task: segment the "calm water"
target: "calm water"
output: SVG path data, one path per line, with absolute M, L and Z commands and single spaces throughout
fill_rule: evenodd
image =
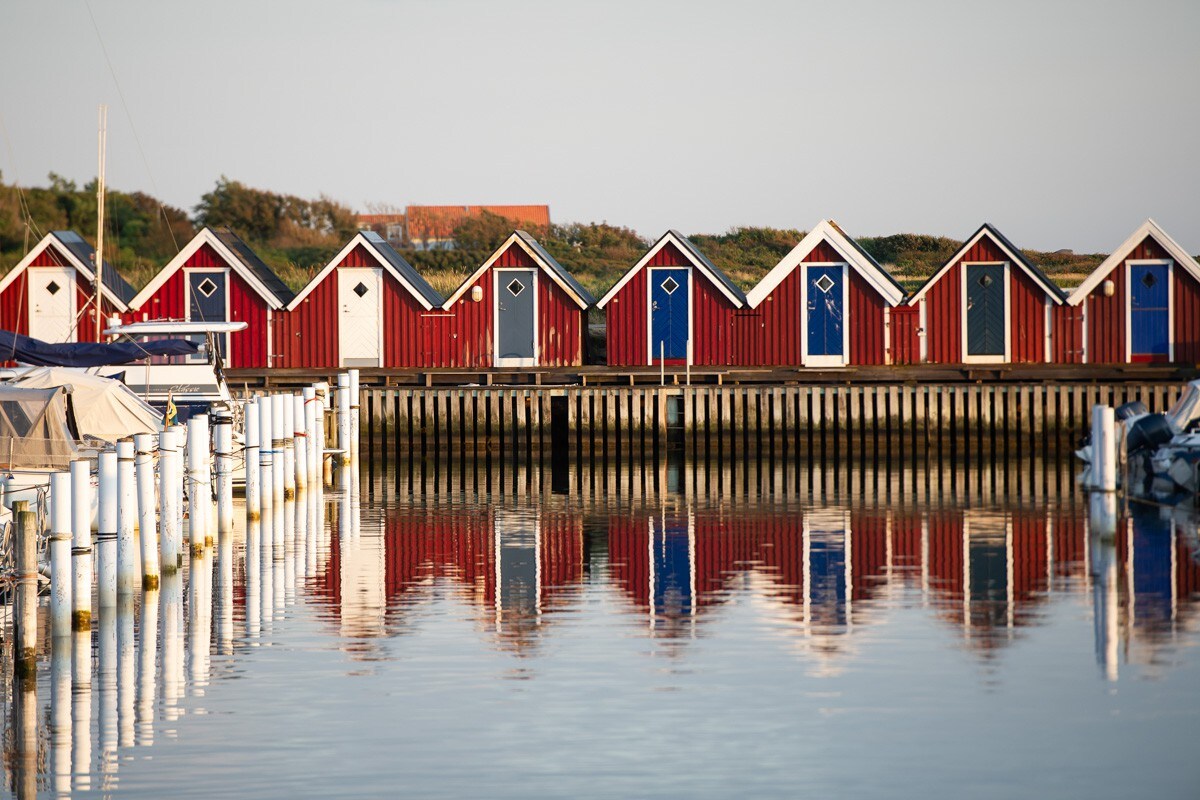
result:
M 1196 731 L 1200 731 L 1200 568 L 1195 522 L 1180 513 L 1089 505 L 1073 488 L 1068 467 L 1023 464 L 1014 470 L 853 470 L 831 475 L 799 465 L 726 465 L 604 468 L 564 474 L 519 468 L 363 468 L 358 490 L 288 507 L 192 564 L 188 573 L 122 609 L 101 613 L 92 636 L 47 643 L 34 691 L 19 689 L 5 654 L 5 796 L 474 797 L 1197 797 Z

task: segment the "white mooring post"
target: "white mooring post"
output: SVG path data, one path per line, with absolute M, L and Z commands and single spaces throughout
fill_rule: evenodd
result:
M 72 630 L 77 631 L 91 631 L 92 562 L 91 527 L 92 506 L 91 502 L 90 463 L 86 460 L 75 460 L 70 463 L 71 485 L 71 508 L 73 543 L 72 552 L 73 577 L 72 588 Z
M 296 494 L 296 479 L 295 474 L 296 464 L 294 412 L 295 408 L 292 394 L 288 394 L 281 395 L 283 412 L 283 441 L 284 445 L 283 464 L 284 496 L 286 500 L 294 499 Z
M 272 445 L 273 441 L 273 423 L 271 419 L 271 413 L 273 404 L 270 396 L 260 396 L 258 400 L 260 423 L 260 465 L 261 503 L 260 510 L 262 518 L 266 518 L 274 503 L 274 482 L 273 473 L 274 453 Z
M 185 424 L 171 425 L 174 447 L 170 454 L 174 461 L 174 487 L 177 498 L 175 508 L 177 516 L 175 530 L 177 539 L 177 551 L 181 560 L 184 548 L 184 506 L 186 478 L 185 449 L 187 438 L 187 429 Z
M 355 369 L 348 370 L 350 382 L 350 451 L 352 458 L 352 465 L 357 467 L 359 454 L 360 414 L 360 393 L 359 370 Z
M 14 525 L 14 556 L 16 571 L 16 583 L 15 592 L 16 606 L 14 619 L 17 673 L 22 679 L 36 676 L 38 632 L 37 617 L 38 598 L 37 513 L 29 510 L 29 501 L 17 501 L 11 508 Z
M 283 468 L 286 462 L 284 453 L 285 437 L 284 433 L 285 427 L 284 396 L 279 394 L 271 396 L 272 448 L 274 452 L 273 475 L 273 501 L 276 506 L 285 500 L 285 481 Z
M 155 489 L 155 436 L 151 434 L 139 434 L 134 437 L 137 504 L 141 552 L 142 585 L 145 590 L 157 589 L 159 585 L 159 567 L 160 557 L 157 527 L 158 512 Z
M 180 565 L 182 555 L 178 485 L 181 481 L 181 477 L 177 472 L 178 458 L 176 435 L 173 427 L 160 433 L 159 448 L 159 465 L 161 520 L 161 540 L 160 557 L 161 573 L 173 574 Z
M 189 504 L 189 542 L 192 556 L 198 555 L 203 550 L 205 535 L 205 505 L 203 496 L 208 489 L 200 484 L 202 476 L 201 460 L 207 456 L 207 443 L 203 436 L 206 426 L 201 423 L 202 414 L 189 418 L 187 425 L 187 445 L 186 449 L 187 465 L 187 480 Z
M 260 441 L 260 408 L 257 400 L 252 398 L 245 403 L 243 408 L 244 424 L 244 449 L 245 489 L 247 519 L 252 520 L 259 519 L 261 502 L 261 486 Z
M 307 480 L 309 469 L 308 447 L 306 423 L 306 407 L 304 397 L 300 394 L 291 395 L 293 406 L 293 437 L 295 458 L 294 463 L 294 482 L 298 496 L 307 490 Z
M 136 538 L 139 519 L 137 499 L 135 444 L 131 438 L 124 438 L 117 443 L 118 472 L 117 477 L 117 592 L 119 596 L 132 594 L 138 585 L 138 554 Z
M 317 421 L 318 406 L 317 395 L 315 385 L 302 389 L 302 397 L 304 408 L 304 427 L 306 438 L 306 453 L 308 457 L 307 470 L 307 484 L 315 489 L 320 477 L 320 462 L 323 443 L 318 440 Z
M 69 636 L 71 629 L 72 597 L 72 526 L 71 509 L 72 489 L 71 474 L 67 472 L 57 472 L 50 475 L 50 499 L 51 503 L 49 551 L 51 574 L 51 629 L 53 637 Z
M 200 496 L 192 499 L 192 503 L 199 505 L 202 515 L 200 529 L 205 547 L 210 546 L 214 543 L 215 525 L 215 517 L 213 496 L 212 441 L 209 415 L 203 414 L 198 417 L 200 421 L 200 435 L 198 459 Z
M 325 458 L 324 450 L 327 444 L 327 414 L 331 408 L 330 387 L 328 382 L 323 381 L 316 384 L 318 405 L 317 419 L 320 448 L 317 455 L 318 459 L 318 466 L 321 476 L 321 484 L 323 488 L 332 485 L 332 464 L 330 460 Z
M 1110 492 L 1116 490 L 1117 471 L 1116 467 L 1117 461 L 1115 426 L 1115 412 L 1110 406 L 1097 405 L 1092 408 L 1092 466 L 1093 488 L 1101 491 Z
M 98 605 L 103 608 L 116 607 L 117 579 L 116 551 L 117 547 L 118 457 L 115 451 L 101 452 L 98 457 L 98 522 L 95 548 L 98 594 Z
M 342 452 L 340 458 L 340 464 L 343 468 L 350 466 L 352 459 L 352 450 L 351 439 L 352 435 L 351 414 L 351 381 L 349 373 L 339 373 L 337 387 L 337 419 L 338 447 Z
M 213 431 L 215 462 L 217 506 L 217 537 L 227 537 L 233 532 L 233 418 L 227 415 L 214 416 Z

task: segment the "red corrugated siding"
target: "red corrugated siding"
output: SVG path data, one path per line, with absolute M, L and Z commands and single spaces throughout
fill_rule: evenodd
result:
M 338 278 L 336 270 L 328 275 L 291 311 L 276 313 L 275 318 L 276 332 L 274 343 L 277 356 L 275 365 L 281 367 L 333 368 L 339 367 L 338 335 Z
M 1181 363 L 1200 364 L 1200 283 L 1177 264 L 1174 268 L 1174 360 Z
M 28 335 L 28 293 L 27 272 L 23 270 L 0 295 L 0 328 L 22 335 Z
M 669 241 L 631 278 L 606 307 L 608 347 L 608 364 L 616 366 L 646 365 L 648 361 L 647 330 L 647 289 L 645 267 L 689 267 L 692 263 Z M 693 363 L 697 365 L 730 365 L 735 363 L 735 317 L 737 310 L 711 281 L 699 269 L 692 269 L 692 343 Z
M 450 310 L 451 316 L 447 321 L 426 315 L 420 320 L 429 336 L 423 338 L 430 366 L 487 368 L 493 365 L 493 302 L 494 268 L 488 268 L 471 287 L 479 286 L 484 294 L 478 304 L 472 300 L 470 286 Z M 539 273 L 538 316 L 539 356 L 539 366 L 577 366 L 582 364 L 585 314 L 543 269 Z M 519 267 L 536 268 L 538 264 L 515 242 L 498 257 L 492 267 Z
M 28 274 L 26 269 L 0 294 L 0 328 L 24 335 L 28 335 Z M 76 341 L 85 342 L 96 341 L 96 326 L 93 305 L 95 285 L 76 270 Z M 55 245 L 49 244 L 31 262 L 27 269 L 36 269 L 40 267 L 61 267 L 70 266 L 64 255 L 59 252 Z M 119 312 L 110 300 L 102 298 L 102 307 L 105 321 Z
M 964 345 L 962 338 L 962 263 L 1010 261 L 1010 296 L 1009 319 L 1010 354 L 1013 362 L 1044 362 L 1046 323 L 1045 311 L 1046 293 L 986 235 L 974 245 L 943 274 L 926 294 L 926 334 L 928 350 L 928 361 L 936 363 L 962 363 Z
M 1065 303 L 1052 308 L 1052 359 L 1053 363 L 1070 364 L 1083 363 L 1083 308 Z
M 1086 307 L 1087 359 L 1088 363 L 1125 363 L 1127 348 L 1126 337 L 1127 301 L 1126 262 L 1130 260 L 1153 259 L 1170 259 L 1169 255 L 1152 237 L 1148 236 L 1123 258 L 1088 295 L 1081 305 Z M 1176 360 L 1191 361 L 1181 350 L 1193 355 L 1198 326 L 1193 322 L 1192 328 L 1181 327 L 1181 322 L 1187 322 L 1187 312 L 1182 313 L 1181 299 L 1190 301 L 1187 288 L 1181 284 L 1191 278 L 1180 276 L 1181 268 L 1175 266 L 1175 324 Z M 1111 279 L 1115 290 L 1111 297 L 1104 296 L 1104 282 Z M 1190 340 L 1194 345 L 1180 348 L 1179 344 Z
M 918 332 L 920 315 L 917 306 L 899 306 L 892 309 L 890 314 L 891 324 L 892 359 L 894 364 L 914 364 L 920 361 L 919 338 Z

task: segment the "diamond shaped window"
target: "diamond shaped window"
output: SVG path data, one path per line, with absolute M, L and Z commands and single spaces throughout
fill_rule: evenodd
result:
M 1151 288 L 1158 282 L 1154 275 L 1150 272 L 1146 272 L 1141 280 L 1141 281 L 1147 288 Z
M 204 297 L 211 297 L 215 292 L 219 288 L 215 282 L 208 278 L 205 278 L 196 288 Z
M 833 280 L 826 274 L 818 279 L 815 284 L 817 288 L 824 293 L 828 293 L 833 287 L 835 285 Z
M 515 297 L 522 293 L 524 291 L 525 287 L 520 281 L 514 278 L 506 287 L 509 292 Z
M 979 285 L 985 288 L 989 286 L 993 283 L 993 279 L 990 275 L 984 274 L 978 281 Z
M 668 295 L 672 295 L 679 287 L 679 283 L 669 276 L 662 282 L 661 287 Z
M 56 294 L 62 288 L 55 281 L 51 281 L 46 288 L 47 292 L 52 296 Z
M 361 298 L 369 291 L 367 286 L 360 282 L 352 289 L 354 293 Z

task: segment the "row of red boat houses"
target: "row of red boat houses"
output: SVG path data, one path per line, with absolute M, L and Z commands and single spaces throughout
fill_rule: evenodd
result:
M 296 294 L 233 232 L 205 228 L 139 292 L 110 268 L 104 269 L 100 312 L 129 321 L 148 319 L 241 320 L 249 324 L 228 343 L 229 364 L 236 368 L 315 368 L 359 367 L 466 368 L 577 366 L 587 359 L 588 312 L 594 305 L 605 311 L 608 365 L 785 366 L 828 367 L 922 363 L 1200 363 L 1200 265 L 1157 224 L 1149 219 L 1068 295 L 990 224 L 984 224 L 917 290 L 909 295 L 879 263 L 833 221 L 822 221 L 750 291 L 745 294 L 685 236 L 669 230 L 598 301 L 529 234 L 517 230 L 450 295 L 444 298 L 391 246 L 374 232 L 361 231 Z M 50 232 L 0 282 L 0 327 L 49 341 L 86 341 L 95 339 L 94 250 L 74 232 Z

